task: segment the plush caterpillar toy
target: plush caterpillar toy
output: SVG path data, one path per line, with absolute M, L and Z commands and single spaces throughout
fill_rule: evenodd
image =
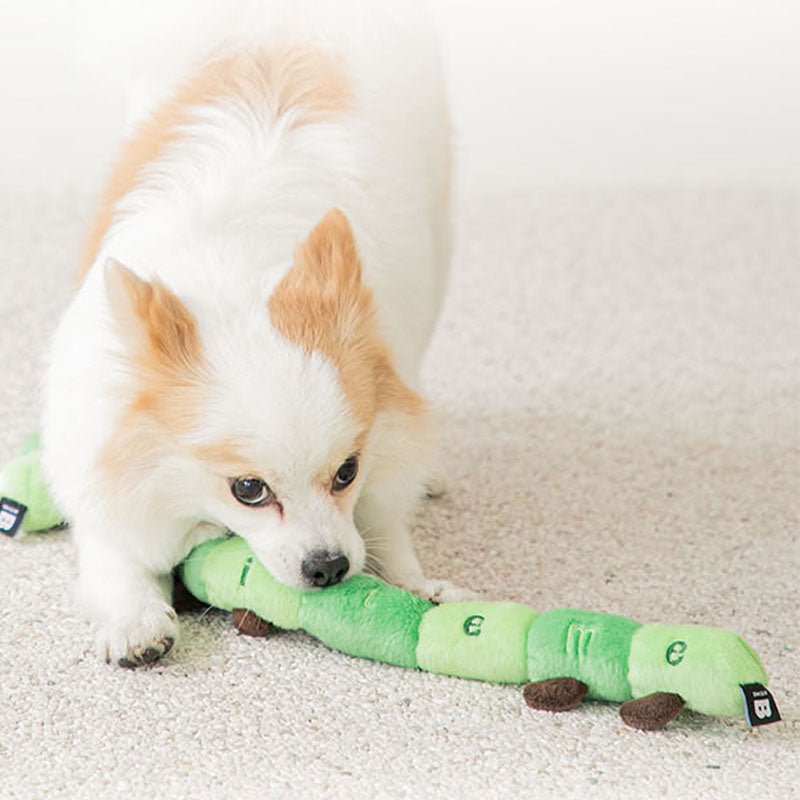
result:
M 685 707 L 706 715 L 735 716 L 743 711 L 751 726 L 779 721 L 780 714 L 766 686 L 767 676 L 758 656 L 734 631 L 694 625 L 644 625 L 628 618 L 596 612 L 562 609 L 539 613 L 521 603 L 474 601 L 438 605 L 365 574 L 322 590 L 303 592 L 280 583 L 267 572 L 243 540 L 233 535 L 205 542 L 192 551 L 175 573 L 192 595 L 203 603 L 234 612 L 234 621 L 240 632 L 265 636 L 272 628 L 303 629 L 330 647 L 350 655 L 451 676 L 501 683 L 525 684 L 523 695 L 530 708 L 561 712 L 576 708 L 585 698 L 623 703 L 620 713 L 627 725 L 646 730 L 661 729 Z M 12 536 L 23 531 L 55 527 L 62 521 L 50 500 L 40 474 L 37 442 L 32 440 L 23 454 L 0 473 L 0 531 Z

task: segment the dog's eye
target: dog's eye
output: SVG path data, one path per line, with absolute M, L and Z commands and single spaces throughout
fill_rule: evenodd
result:
M 259 478 L 251 476 L 245 476 L 234 479 L 231 484 L 231 491 L 236 500 L 245 505 L 250 506 L 262 506 L 271 502 L 274 498 L 274 494 L 266 483 Z
M 353 455 L 348 458 L 339 468 L 333 480 L 332 489 L 335 492 L 343 490 L 351 484 L 357 475 L 359 465 L 357 456 Z

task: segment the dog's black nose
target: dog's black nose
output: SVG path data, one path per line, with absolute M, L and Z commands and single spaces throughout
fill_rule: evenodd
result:
M 342 581 L 350 566 L 348 558 L 340 553 L 332 555 L 326 551 L 314 551 L 302 562 L 301 569 L 304 577 L 312 586 L 323 587 L 333 585 Z

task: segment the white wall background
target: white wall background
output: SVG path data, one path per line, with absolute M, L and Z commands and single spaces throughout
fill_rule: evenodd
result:
M 510 187 L 616 184 L 711 185 L 741 184 L 800 189 L 800 1 L 767 0 L 432 0 L 443 28 L 463 189 L 468 192 L 501 190 Z M 70 182 L 102 173 L 121 128 L 122 100 L 77 62 L 72 45 L 77 10 L 105 0 L 0 0 L 0 182 L 20 186 L 49 182 Z

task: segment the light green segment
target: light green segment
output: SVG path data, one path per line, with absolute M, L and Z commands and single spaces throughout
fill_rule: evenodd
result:
M 41 436 L 37 431 L 28 437 L 23 444 L 20 450 L 20 454 L 25 454 L 33 452 L 40 452 L 42 445 Z
M 182 563 L 176 567 L 177 575 L 192 595 L 203 603 L 211 605 L 204 577 L 204 566 L 209 553 L 226 541 L 220 537 L 206 542 L 194 548 Z
M 237 536 L 227 539 L 208 542 L 192 552 L 183 566 L 181 576 L 188 590 L 211 605 L 228 610 L 239 608 L 246 609 L 284 629 L 296 629 L 300 627 L 299 616 L 301 593 L 279 582 L 269 574 L 255 557 L 246 542 Z
M 474 602 L 440 604 L 425 614 L 420 625 L 417 658 L 420 668 L 432 672 L 459 677 L 503 683 L 521 683 L 526 681 L 526 639 L 528 628 L 538 615 L 531 608 L 515 603 L 489 602 Z
M 0 494 L 25 505 L 28 509 L 23 520 L 22 529 L 29 532 L 48 530 L 58 526 L 63 520 L 52 501 L 42 473 L 40 452 L 35 449 L 36 442 L 28 442 L 24 453 L 8 463 L 0 474 Z
M 634 634 L 629 661 L 629 679 L 634 697 L 642 697 L 654 692 L 672 692 L 681 695 L 689 708 L 704 714 L 724 716 L 735 716 L 743 712 L 743 704 L 739 683 L 767 683 L 767 676 L 759 659 L 749 646 L 736 633 L 727 630 L 690 625 L 668 625 L 654 624 L 643 626 Z

